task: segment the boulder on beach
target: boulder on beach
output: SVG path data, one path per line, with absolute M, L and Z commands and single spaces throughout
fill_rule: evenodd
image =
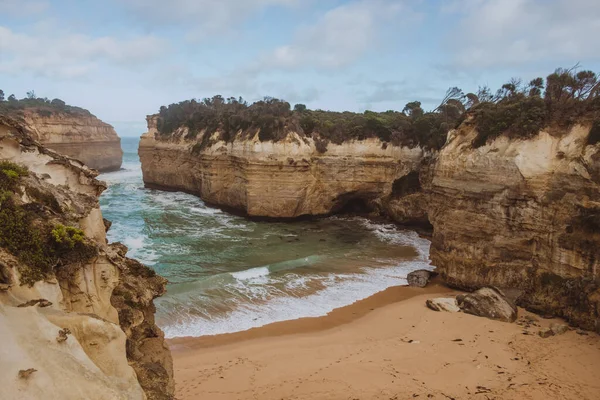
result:
M 407 276 L 408 286 L 416 287 L 425 288 L 431 278 L 433 273 L 427 270 L 415 270 L 417 271 L 410 272 Z
M 456 299 L 452 297 L 446 298 L 438 298 L 428 299 L 426 302 L 427 307 L 435 311 L 458 312 L 460 311 Z
M 477 290 L 473 293 L 458 295 L 456 299 L 461 310 L 466 313 L 491 319 L 507 322 L 514 322 L 517 318 L 517 308 L 505 295 L 501 290 L 493 287 L 488 287 Z

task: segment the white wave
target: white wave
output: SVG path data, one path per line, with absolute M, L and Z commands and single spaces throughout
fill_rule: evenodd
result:
M 248 280 L 250 279 L 264 276 L 269 275 L 270 271 L 269 271 L 268 267 L 259 267 L 246 270 L 230 273 L 233 277 L 239 280 Z
M 348 305 L 371 296 L 390 287 L 407 284 L 406 277 L 409 272 L 429 266 L 423 261 L 402 262 L 400 265 L 383 268 L 365 268 L 364 273 L 342 274 L 331 274 L 320 277 L 300 276 L 289 273 L 290 287 L 306 287 L 311 279 L 316 280 L 325 288 L 305 297 L 278 291 L 265 283 L 253 285 L 243 285 L 243 281 L 238 280 L 236 290 L 242 293 L 246 299 L 241 299 L 234 310 L 221 317 L 212 316 L 207 318 L 192 316 L 187 311 L 175 322 L 162 327 L 167 337 L 200 336 L 237 332 L 276 322 L 307 317 L 317 317 L 326 315 L 334 309 Z M 261 275 L 263 279 L 269 276 Z M 191 303 L 187 307 L 194 307 Z

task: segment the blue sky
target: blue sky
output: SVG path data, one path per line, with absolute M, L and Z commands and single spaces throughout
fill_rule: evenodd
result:
M 208 97 L 213 95 L 240 96 L 252 101 L 268 95 L 306 104 L 311 108 L 352 111 L 402 109 L 407 102 L 419 99 L 426 108 L 434 108 L 450 86 L 458 86 L 467 91 L 475 91 L 479 85 L 488 85 L 495 89 L 512 77 L 532 78 L 546 75 L 559 66 L 569 67 L 579 62 L 584 68 L 600 71 L 600 0 L 169 0 L 0 0 L 0 89 L 21 98 L 32 88 L 39 97 L 60 98 L 71 104 L 85 107 L 100 118 L 114 125 L 121 136 L 137 136 L 145 131 L 145 115 L 156 112 L 160 106 L 185 99 Z

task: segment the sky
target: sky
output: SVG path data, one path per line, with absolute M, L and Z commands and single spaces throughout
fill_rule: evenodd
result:
M 59 98 L 70 104 L 84 107 L 103 120 L 113 125 L 121 136 L 138 136 L 145 131 L 145 116 L 157 112 L 160 106 L 192 98 L 241 96 L 252 102 L 269 95 L 294 103 L 303 103 L 313 109 L 361 111 L 402 110 L 407 101 L 421 101 L 425 109 L 436 108 L 448 87 L 457 86 L 468 92 L 486 84 L 495 89 L 515 76 L 527 81 L 538 76 L 546 76 L 558 67 L 570 67 L 578 63 L 584 68 L 600 73 L 600 0 L 102 0 L 0 0 L 0 89 L 21 98 L 32 89 L 38 97 Z

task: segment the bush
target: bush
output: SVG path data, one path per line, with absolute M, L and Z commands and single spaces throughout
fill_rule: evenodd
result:
M 11 162 L 9 161 L 0 161 L 0 191 L 4 191 L 8 190 L 13 191 L 15 190 L 20 178 L 28 175 L 28 170 L 27 168 Z
M 324 149 L 322 143 L 331 142 L 339 144 L 349 140 L 363 140 L 369 138 L 378 138 L 384 142 L 396 141 L 401 144 L 413 147 L 417 145 L 439 146 L 445 142 L 445 132 L 440 131 L 440 126 L 447 117 L 440 112 L 422 113 L 414 112 L 415 117 L 411 118 L 403 113 L 391 111 L 380 113 L 368 111 L 364 113 L 336 112 L 317 110 L 309 110 L 303 105 L 296 105 L 293 112 L 288 103 L 280 99 L 267 98 L 250 105 L 241 99 L 230 98 L 226 100 L 220 96 L 216 96 L 211 99 L 185 101 L 161 107 L 158 117 L 158 130 L 160 135 L 164 137 L 171 135 L 178 129 L 184 127 L 189 129 L 185 139 L 192 140 L 202 131 L 206 131 L 200 145 L 194 145 L 193 153 L 197 154 L 209 145 L 208 141 L 214 132 L 219 132 L 221 139 L 229 142 L 258 134 L 259 141 L 279 141 L 286 137 L 288 133 L 293 131 L 304 137 L 321 138 L 320 149 Z M 418 120 L 417 116 L 425 118 L 428 123 L 414 129 L 413 124 Z
M 84 243 L 85 234 L 82 230 L 74 227 L 58 224 L 52 229 L 51 234 L 54 241 L 57 247 L 67 249 L 73 249 L 76 245 Z
M 6 161 L 0 161 L 0 246 L 19 259 L 24 266 L 21 270 L 21 283 L 31 285 L 47 276 L 52 272 L 55 267 L 77 262 L 85 262 L 94 256 L 97 252 L 96 247 L 87 241 L 82 230 L 74 227 L 57 224 L 52 227 L 45 218 L 38 218 L 37 214 L 26 206 L 19 205 L 14 195 L 21 177 L 28 175 L 28 171 L 25 167 Z

